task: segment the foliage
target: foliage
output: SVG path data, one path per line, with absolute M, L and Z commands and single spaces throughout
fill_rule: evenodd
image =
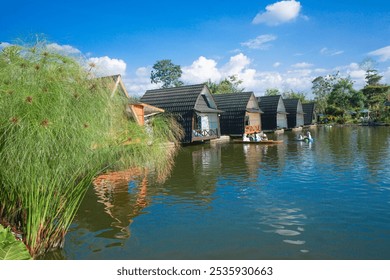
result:
M 148 145 L 150 136 L 145 129 L 128 120 L 124 109 L 128 101 L 124 96 L 115 95 L 111 98 L 109 89 L 112 85 L 105 79 L 92 79 L 87 71 L 73 58 L 63 56 L 51 51 L 42 43 L 38 43 L 32 47 L 11 46 L 2 50 L 0 57 L 0 143 L 0 217 L 23 232 L 23 239 L 33 257 L 50 249 L 63 246 L 64 237 L 70 225 L 82 199 L 93 178 L 104 169 L 124 168 L 130 165 L 137 165 L 141 167 L 159 166 L 170 160 L 170 155 L 165 148 L 152 145 Z M 130 138 L 146 140 L 133 145 L 121 145 Z M 175 136 L 161 134 L 157 141 L 176 140 Z M 166 122 L 160 130 L 170 130 Z
M 271 89 L 266 89 L 265 94 L 263 95 L 268 96 L 272 96 L 281 95 L 280 91 L 278 90 L 280 89 L 273 88 L 269 88 Z
M 319 113 L 324 113 L 328 104 L 328 97 L 331 92 L 332 91 L 335 84 L 339 81 L 340 77 L 339 78 L 339 73 L 335 73 L 337 74 L 333 74 L 325 76 L 320 76 L 316 78 L 312 81 L 312 91 L 315 97 L 316 107 Z
M 381 84 L 380 81 L 383 77 L 378 74 L 377 70 L 369 69 L 366 72 L 366 86 L 362 90 L 362 92 L 365 97 L 366 103 L 365 101 L 365 106 L 371 110 L 375 116 L 375 118 L 380 119 L 381 113 L 385 111 L 385 103 L 390 92 L 390 86 Z
M 333 86 L 333 87 L 328 97 L 328 106 L 334 106 L 344 113 L 349 109 L 351 109 L 351 100 L 353 96 L 357 96 L 356 94 L 356 90 L 353 89 L 353 83 L 351 79 L 349 78 L 340 78 Z
M 24 243 L 19 240 L 18 241 L 12 233 L 9 227 L 5 229 L 1 224 L 0 226 L 0 260 L 27 260 L 31 259 L 31 257 Z
M 153 83 L 157 84 L 162 83 L 161 89 L 162 88 L 164 88 L 175 87 L 183 85 L 183 84 L 184 83 L 179 80 L 182 74 L 181 66 L 173 64 L 171 60 L 165 59 L 167 60 L 160 60 L 156 62 L 153 66 L 154 71 L 153 69 L 151 72 L 151 83 Z
M 232 93 L 243 92 L 245 88 L 241 88 L 240 85 L 241 85 L 243 81 L 238 79 L 238 77 L 234 75 L 225 78 L 218 83 L 215 83 L 210 80 L 209 79 L 206 83 L 212 94 Z
M 309 103 L 310 101 L 306 99 L 306 95 L 304 93 L 300 92 L 294 92 L 293 90 L 289 90 L 291 91 L 284 92 L 282 96 L 286 99 L 298 99 L 302 102 L 300 103 Z

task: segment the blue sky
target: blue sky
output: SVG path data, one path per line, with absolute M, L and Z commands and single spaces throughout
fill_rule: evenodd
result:
M 364 85 L 364 72 L 359 65 L 368 57 L 376 61 L 375 66 L 384 77 L 383 82 L 390 82 L 390 3 L 384 0 L 356 1 L 320 1 L 316 0 L 264 1 L 259 0 L 223 1 L 177 1 L 173 0 L 159 1 L 72 1 L 22 1 L 15 3 L 11 1 L 2 1 L 0 13 L 0 46 L 31 40 L 37 34 L 44 34 L 52 47 L 64 52 L 81 55 L 98 65 L 97 75 L 121 73 L 130 94 L 142 95 L 145 90 L 155 87 L 149 80 L 151 68 L 158 59 L 169 59 L 182 67 L 184 82 L 188 84 L 203 82 L 210 79 L 216 82 L 229 75 L 238 75 L 246 90 L 262 95 L 267 88 L 302 91 L 310 94 L 311 80 L 320 75 L 326 75 L 339 71 L 343 75 L 352 77 L 357 88 Z

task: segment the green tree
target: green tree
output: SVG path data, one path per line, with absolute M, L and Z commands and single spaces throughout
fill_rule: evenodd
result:
M 315 97 L 316 106 L 319 113 L 325 113 L 325 110 L 328 105 L 328 97 L 331 92 L 333 89 L 334 85 L 338 82 L 340 78 L 339 73 L 335 73 L 337 74 L 333 74 L 325 76 L 320 76 L 316 78 L 312 81 L 312 92 Z
M 280 91 L 278 90 L 280 89 L 273 88 L 269 88 L 268 90 L 267 88 L 264 95 L 267 96 L 272 96 L 281 95 Z
M 352 109 L 352 105 L 351 102 L 352 98 L 357 96 L 357 92 L 353 87 L 353 81 L 348 77 L 346 78 L 340 78 L 337 83 L 334 84 L 333 88 L 329 94 L 328 99 L 328 105 L 327 107 L 331 106 L 339 109 L 338 111 L 343 115 L 344 115 L 346 111 Z
M 151 72 L 151 83 L 153 83 L 157 84 L 162 83 L 161 89 L 162 88 L 166 88 L 175 87 L 183 85 L 183 82 L 179 80 L 182 74 L 182 71 L 180 65 L 177 65 L 173 64 L 171 60 L 166 59 L 164 60 L 160 60 L 156 62 L 153 66 L 153 70 Z
M 241 85 L 243 81 L 238 79 L 238 78 L 235 74 L 224 79 L 218 83 L 215 83 L 210 80 L 209 79 L 206 83 L 209 88 L 211 92 L 211 93 L 216 94 L 228 93 L 243 92 L 245 88 L 241 88 L 240 85 Z
M 385 103 L 389 94 L 390 90 L 390 86 L 380 83 L 382 76 L 378 74 L 378 71 L 373 69 L 368 69 L 366 72 L 366 85 L 362 90 L 363 96 L 364 94 L 366 100 L 365 105 L 367 107 L 372 111 L 376 118 L 380 118 L 382 114 L 385 110 Z
M 310 102 L 310 101 L 306 99 L 306 95 L 304 93 L 300 92 L 295 92 L 292 90 L 288 91 L 283 93 L 283 98 L 289 99 L 288 98 L 294 99 L 298 99 L 302 102 L 300 103 L 306 103 Z

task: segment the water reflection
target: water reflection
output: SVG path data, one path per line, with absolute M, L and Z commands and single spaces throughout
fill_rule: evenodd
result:
M 135 217 L 143 213 L 143 209 L 149 204 L 149 200 L 147 196 L 148 187 L 147 172 L 138 170 L 133 168 L 129 170 L 109 173 L 98 177 L 94 182 L 94 190 L 98 198 L 98 202 L 104 204 L 104 210 L 113 220 L 110 225 L 120 230 L 116 232 L 113 237 L 123 239 L 130 237 L 130 225 Z
M 285 142 L 281 145 L 208 144 L 183 147 L 177 156 L 170 177 L 164 182 L 157 182 L 141 172 L 135 177 L 128 177 L 114 185 L 95 186 L 89 190 L 66 239 L 64 255 L 68 258 L 93 259 L 354 259 L 368 259 L 389 258 L 390 217 L 386 214 L 390 211 L 390 130 L 386 128 L 333 127 L 332 129 L 319 128 L 311 131 L 316 141 L 309 143 L 293 141 L 297 135 L 290 131 L 277 137 Z

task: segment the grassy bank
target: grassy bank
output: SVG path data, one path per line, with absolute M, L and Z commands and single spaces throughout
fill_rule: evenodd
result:
M 116 95 L 110 98 L 109 87 L 102 79 L 93 79 L 77 59 L 60 55 L 48 49 L 45 44 L 39 43 L 29 47 L 13 46 L 3 49 L 0 55 L 0 129 L 0 219 L 23 233 L 23 240 L 32 256 L 36 256 L 54 248 L 63 246 L 64 237 L 93 177 L 105 170 L 136 166 L 156 169 L 158 174 L 166 172 L 172 162 L 172 153 L 158 145 L 149 145 L 151 141 L 156 142 L 176 141 L 180 134 L 180 129 L 175 132 L 170 128 L 176 124 L 170 118 L 160 118 L 155 120 L 152 134 L 128 119 L 124 111 L 127 100 L 124 96 Z M 127 138 L 140 139 L 138 143 L 131 145 L 121 145 Z

